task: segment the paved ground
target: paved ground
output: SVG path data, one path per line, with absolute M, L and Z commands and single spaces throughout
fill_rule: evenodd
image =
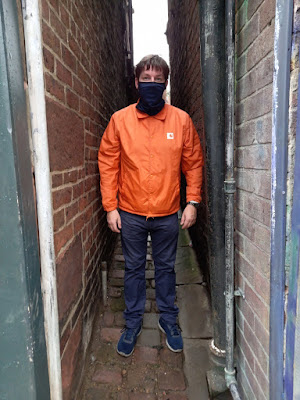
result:
M 206 371 L 210 369 L 208 342 L 212 334 L 211 328 L 210 313 L 206 287 L 196 262 L 193 250 L 189 246 L 188 234 L 180 229 L 176 266 L 177 276 L 177 302 L 180 309 L 179 319 L 184 342 L 184 352 L 176 354 L 170 351 L 165 344 L 165 335 L 160 332 L 157 326 L 158 317 L 155 300 L 154 268 L 151 255 L 151 244 L 149 240 L 146 271 L 147 289 L 147 299 L 142 333 L 139 338 L 133 355 L 127 359 L 116 354 L 116 345 L 120 335 L 120 331 L 124 324 L 122 312 L 124 308 L 123 286 L 124 262 L 120 246 L 116 250 L 114 266 L 109 274 L 108 305 L 102 312 L 95 324 L 92 341 L 87 358 L 86 374 L 79 397 L 80 400 L 205 400 L 209 399 L 206 380 Z

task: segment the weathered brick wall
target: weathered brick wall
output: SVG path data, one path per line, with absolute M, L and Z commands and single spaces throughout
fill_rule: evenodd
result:
M 185 1 L 177 0 L 169 0 L 168 6 L 169 12 L 169 18 L 167 32 L 168 42 L 170 46 L 171 88 L 171 104 L 182 109 L 188 113 L 192 119 L 201 141 L 204 153 L 205 153 L 204 127 L 202 97 L 201 77 L 200 54 L 200 35 L 199 12 L 199 5 L 197 0 L 189 0 Z M 197 223 L 190 231 L 194 247 L 200 265 L 208 278 L 208 241 L 207 234 L 208 230 L 207 219 L 208 214 L 206 196 L 205 166 L 203 173 L 204 178 L 202 194 L 202 200 L 198 214 Z M 183 182 L 182 192 L 183 206 L 185 202 L 185 182 Z
M 272 118 L 272 92 L 275 0 L 257 1 L 239 1 L 237 13 L 237 30 L 236 111 L 236 178 L 237 182 L 235 232 L 237 283 L 244 291 L 246 298 L 237 300 L 237 315 L 238 380 L 245 399 L 269 399 L 268 369 L 269 365 L 269 354 L 270 248 L 271 148 Z
M 100 278 L 99 265 L 101 260 L 109 259 L 115 239 L 108 230 L 105 222 L 106 216 L 101 206 L 97 162 L 97 154 L 101 136 L 113 112 L 127 105 L 124 38 L 125 25 L 124 2 L 83 0 L 41 0 L 46 100 L 50 161 L 53 193 L 54 234 L 57 268 L 58 302 L 61 338 L 62 371 L 64 399 L 74 398 L 73 394 L 79 381 L 84 361 L 85 351 L 89 341 L 95 308 L 94 306 L 99 297 Z

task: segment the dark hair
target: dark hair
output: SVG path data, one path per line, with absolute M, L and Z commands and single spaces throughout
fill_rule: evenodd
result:
M 142 60 L 136 65 L 135 70 L 135 75 L 139 80 L 140 75 L 145 69 L 148 70 L 151 68 L 153 68 L 157 70 L 162 70 L 163 74 L 164 74 L 165 80 L 167 80 L 169 75 L 169 67 L 165 60 L 164 59 L 157 55 L 151 55 L 153 54 L 143 57 Z

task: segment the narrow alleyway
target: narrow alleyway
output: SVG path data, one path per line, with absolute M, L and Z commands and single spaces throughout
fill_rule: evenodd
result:
M 92 341 L 87 358 L 84 380 L 77 399 L 86 400 L 205 400 L 209 398 L 206 380 L 206 371 L 210 369 L 208 342 L 212 335 L 210 311 L 206 285 L 197 265 L 193 251 L 189 245 L 189 237 L 187 232 L 180 230 L 176 264 L 177 282 L 177 302 L 180 309 L 179 320 L 184 341 L 184 353 L 172 353 L 165 344 L 165 337 L 159 330 L 157 325 L 158 315 L 155 300 L 154 266 L 151 255 L 151 244 L 149 236 L 146 270 L 147 297 L 142 334 L 139 338 L 133 355 L 127 359 L 118 355 L 116 351 L 116 345 L 120 335 L 120 331 L 124 325 L 123 313 L 124 305 L 123 289 L 124 261 L 119 241 L 114 258 L 114 264 L 109 274 L 108 306 L 100 310 L 99 316 L 95 324 Z

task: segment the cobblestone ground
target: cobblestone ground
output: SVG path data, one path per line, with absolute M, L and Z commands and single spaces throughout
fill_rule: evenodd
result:
M 121 247 L 119 242 L 115 255 L 114 265 L 109 274 L 108 305 L 102 309 L 98 319 L 95 323 L 92 341 L 87 357 L 86 372 L 78 399 L 83 400 L 191 400 L 188 395 L 189 379 L 185 376 L 184 359 L 184 353 L 172 353 L 165 344 L 165 335 L 157 328 L 158 316 L 155 300 L 154 266 L 151 255 L 151 245 L 149 237 L 148 242 L 148 251 L 146 268 L 147 298 L 142 332 L 139 338 L 133 355 L 127 358 L 117 355 L 116 346 L 124 325 L 123 312 L 125 306 L 123 292 L 124 262 Z M 182 251 L 177 257 L 179 264 L 186 265 L 190 260 Z M 189 275 L 196 283 L 198 274 L 197 267 L 190 269 Z M 187 273 L 182 267 L 178 276 L 182 282 L 186 280 Z M 209 395 L 204 395 L 196 398 L 202 400 L 207 400 Z M 188 237 L 182 245 L 192 251 L 188 246 Z M 207 393 L 206 386 L 202 393 Z M 192 289 L 199 285 L 194 284 Z

